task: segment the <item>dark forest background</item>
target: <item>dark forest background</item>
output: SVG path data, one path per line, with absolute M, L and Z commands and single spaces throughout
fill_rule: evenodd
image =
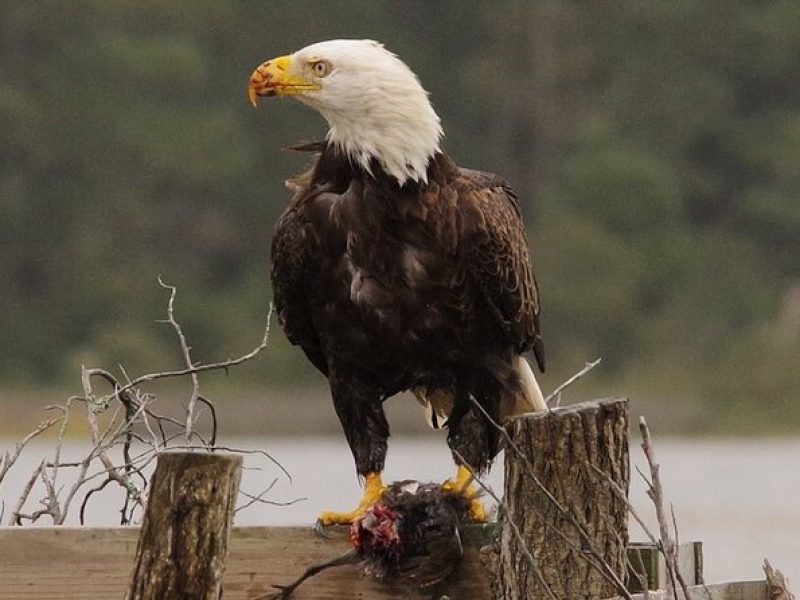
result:
M 246 352 L 260 340 L 269 298 L 268 245 L 273 224 L 289 198 L 282 181 L 305 168 L 307 157 L 280 150 L 290 144 L 323 136 L 326 124 L 314 112 L 288 100 L 263 101 L 255 111 L 245 99 L 248 74 L 265 59 L 335 36 L 378 38 L 408 63 L 429 91 L 446 130 L 445 148 L 459 163 L 496 172 L 511 181 L 522 199 L 543 300 L 543 321 L 550 366 L 543 385 L 549 390 L 589 360 L 602 355 L 603 364 L 583 383 L 578 395 L 623 394 L 688 417 L 679 423 L 683 431 L 800 429 L 800 7 L 796 1 L 427 2 L 423 1 L 129 1 L 0 1 L 0 389 L 3 404 L 43 389 L 76 388 L 81 364 L 111 368 L 120 363 L 131 373 L 179 367 L 181 359 L 171 330 L 162 324 L 167 296 L 156 277 L 179 287 L 177 313 L 200 361 L 218 360 Z M 267 388 L 319 390 L 324 382 L 276 330 L 270 350 L 256 362 L 220 380 L 229 395 L 258 396 Z

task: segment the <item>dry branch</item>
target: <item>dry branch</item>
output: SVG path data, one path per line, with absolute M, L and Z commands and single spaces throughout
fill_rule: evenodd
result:
M 158 282 L 164 288 L 170 290 L 170 296 L 167 308 L 167 323 L 171 325 L 175 331 L 178 338 L 183 356 L 187 367 L 191 369 L 195 366 L 192 360 L 189 346 L 180 324 L 175 320 L 174 313 L 174 303 L 177 292 L 177 288 L 171 285 L 165 284 L 159 275 Z M 189 373 L 192 384 L 192 390 L 190 398 L 186 408 L 185 433 L 187 444 L 191 445 L 192 439 L 195 406 L 200 396 L 200 386 L 198 374 L 195 372 Z
M 651 476 L 649 480 L 642 476 L 648 486 L 647 494 L 653 502 L 660 531 L 659 547 L 665 558 L 668 573 L 670 577 L 668 590 L 673 593 L 675 600 L 678 599 L 676 579 L 684 594 L 688 598 L 688 587 L 679 569 L 677 553 L 677 543 L 670 535 L 669 524 L 665 509 L 663 489 L 660 479 L 660 466 L 655 459 L 655 452 L 651 441 L 650 432 L 644 417 L 640 417 L 639 426 L 642 437 L 642 448 L 648 463 Z M 677 527 L 675 523 L 675 530 L 677 533 Z
M 545 403 L 549 406 L 555 399 L 555 408 L 560 405 L 562 393 L 565 389 L 583 377 L 601 363 L 602 359 L 599 356 L 594 362 L 587 362 L 583 368 L 561 384 L 554 389 L 554 391 L 545 398 Z
M 39 477 L 44 464 L 43 460 L 34 471 L 22 491 L 15 507 L 11 513 L 8 525 L 20 525 L 23 518 L 27 518 L 32 521 L 36 520 L 33 516 L 23 515 L 22 509 L 36 481 Z
M 62 420 L 57 418 L 43 421 L 38 427 L 26 435 L 23 439 L 16 443 L 12 453 L 4 452 L 0 459 L 0 485 L 7 473 L 16 462 L 27 444 L 33 439 L 46 431 Z
M 175 331 L 186 368 L 181 370 L 153 372 L 131 379 L 121 366 L 121 378 L 102 368 L 81 368 L 82 395 L 69 397 L 64 404 L 46 408 L 62 412 L 58 418 L 49 419 L 25 436 L 12 451 L 0 455 L 0 483 L 22 453 L 29 441 L 60 422 L 58 436 L 52 456 L 43 460 L 28 481 L 8 519 L 9 524 L 22 525 L 48 516 L 56 526 L 65 523 L 73 505 L 80 498 L 79 522 L 84 523 L 90 499 L 112 485 L 125 491 L 120 513 L 120 524 L 132 523 L 135 511 L 143 508 L 146 497 L 147 478 L 144 471 L 164 450 L 175 448 L 201 448 L 210 452 L 221 449 L 244 454 L 248 451 L 217 446 L 217 415 L 213 402 L 201 394 L 198 374 L 206 371 L 230 369 L 254 358 L 268 345 L 273 308 L 270 304 L 262 339 L 253 350 L 236 358 L 208 364 L 193 364 L 188 341 L 175 316 L 176 287 L 164 284 L 159 278 L 159 284 L 170 291 L 166 321 Z M 142 389 L 142 385 L 158 380 L 186 376 L 191 377 L 191 394 L 181 419 L 154 409 L 157 399 L 152 393 Z M 82 418 L 89 427 L 90 448 L 81 459 L 68 461 L 62 459 L 64 436 L 74 423 L 76 402 L 84 407 Z M 40 501 L 42 508 L 32 512 L 25 512 L 24 508 L 31 495 L 40 485 L 43 489 Z M 198 419 L 204 413 L 210 416 L 210 432 L 207 436 L 198 430 Z M 254 451 L 270 459 L 290 480 L 289 473 L 267 452 Z M 110 393 L 99 393 L 95 387 L 98 381 L 110 386 Z M 264 502 L 265 491 L 252 500 L 253 496 L 245 496 L 251 503 Z M 185 445 L 175 445 L 175 439 L 184 436 Z M 209 411 L 196 410 L 199 402 Z M 134 445 L 142 450 L 133 453 Z

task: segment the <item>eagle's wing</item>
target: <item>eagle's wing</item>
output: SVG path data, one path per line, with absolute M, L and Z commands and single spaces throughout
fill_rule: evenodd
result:
M 520 353 L 532 350 L 541 371 L 545 368 L 544 351 L 539 320 L 540 306 L 538 287 L 531 265 L 526 237 L 517 197 L 503 181 L 493 175 L 461 169 L 462 199 L 475 221 L 468 232 L 465 247 L 467 270 L 480 289 L 497 322 L 508 335 L 509 340 Z
M 309 359 L 327 377 L 328 371 L 327 363 L 321 350 L 320 341 L 312 320 L 308 299 L 312 274 L 309 255 L 310 245 L 309 224 L 303 214 L 303 203 L 299 201 L 308 192 L 298 188 L 295 197 L 276 224 L 271 247 L 271 277 L 275 307 L 278 318 L 288 338 L 292 343 L 301 347 Z

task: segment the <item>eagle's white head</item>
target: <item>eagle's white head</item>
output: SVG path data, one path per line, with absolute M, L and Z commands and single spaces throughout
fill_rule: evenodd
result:
M 329 123 L 328 139 L 368 172 L 372 158 L 377 159 L 388 174 L 396 178 L 401 185 L 408 181 L 426 182 L 429 159 L 438 151 L 442 132 L 440 121 L 419 81 L 410 68 L 381 44 L 371 40 L 333 40 L 310 45 L 292 54 L 266 61 L 255 70 L 250 79 L 248 91 L 251 102 L 255 104 L 257 96 L 277 96 L 290 95 L 318 111 Z

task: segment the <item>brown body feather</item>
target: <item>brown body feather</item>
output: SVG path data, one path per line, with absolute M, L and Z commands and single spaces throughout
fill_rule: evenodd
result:
M 545 368 L 539 321 L 539 299 L 517 200 L 505 183 L 494 175 L 459 168 L 441 152 L 430 160 L 427 183 L 408 183 L 401 187 L 374 162 L 370 174 L 352 164 L 332 147 L 312 147 L 322 152 L 311 172 L 290 182 L 295 195 L 277 224 L 272 247 L 272 282 L 280 321 L 291 342 L 300 345 L 312 363 L 328 377 L 335 406 L 360 472 L 382 471 L 389 429 L 382 407 L 383 400 L 405 389 L 449 395 L 453 400 L 448 422 L 448 442 L 475 470 L 484 471 L 498 451 L 498 435 L 469 400 L 474 397 L 494 418 L 501 418 L 503 401 L 520 396 L 522 384 L 517 366 L 520 354 L 532 351 L 541 370 Z

